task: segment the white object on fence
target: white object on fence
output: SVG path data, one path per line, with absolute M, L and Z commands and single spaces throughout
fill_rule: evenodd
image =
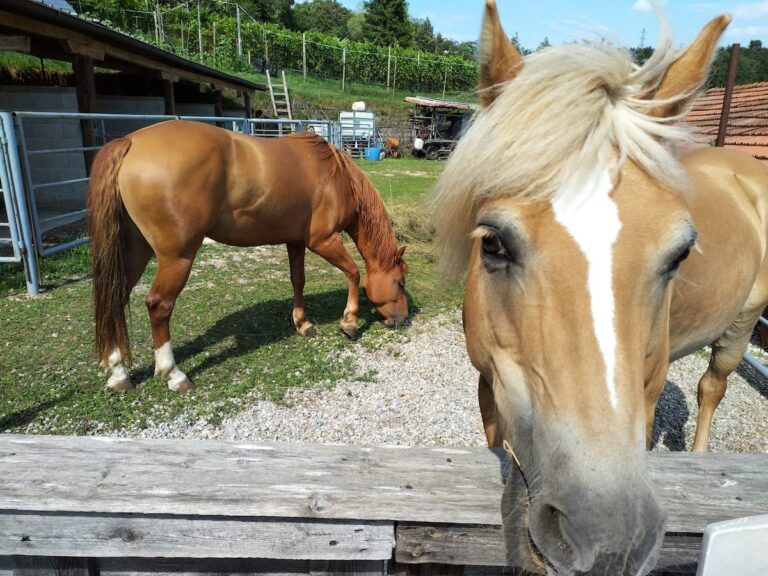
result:
M 710 524 L 705 530 L 697 576 L 720 576 L 725 575 L 754 576 L 765 576 L 768 571 L 768 515 L 760 515 Z
M 352 111 L 357 112 L 364 112 L 366 109 L 366 105 L 364 101 L 357 101 L 352 103 Z
M 420 138 L 415 138 L 413 145 L 414 150 L 422 150 L 424 145 L 424 140 Z

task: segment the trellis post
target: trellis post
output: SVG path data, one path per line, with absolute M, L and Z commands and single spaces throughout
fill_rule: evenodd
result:
M 391 61 L 391 44 L 388 48 L 388 52 L 387 71 L 387 91 L 389 91 L 390 87 L 390 83 Z
M 306 31 L 302 35 L 302 47 L 303 69 L 303 75 L 305 81 L 307 77 L 307 66 L 306 43 Z
M 346 72 L 346 52 L 347 54 L 346 48 L 343 48 L 342 59 L 343 68 L 342 75 L 342 92 L 346 91 L 345 90 Z

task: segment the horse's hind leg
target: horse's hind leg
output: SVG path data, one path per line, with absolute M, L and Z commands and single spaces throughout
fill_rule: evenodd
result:
M 174 391 L 190 391 L 194 389 L 194 385 L 188 378 L 176 365 L 171 344 L 170 329 L 170 320 L 176 300 L 186 283 L 189 276 L 194 258 L 194 251 L 191 255 L 174 257 L 162 256 L 158 255 L 158 271 L 151 289 L 146 298 L 146 304 L 149 314 L 154 345 L 155 363 L 155 377 L 168 376 L 168 388 Z
M 140 279 L 152 254 L 152 249 L 134 223 L 128 219 L 126 223 L 127 229 L 126 238 L 125 265 L 125 274 L 126 286 L 124 306 L 128 306 L 131 292 Z M 108 359 L 108 366 L 112 373 L 107 383 L 107 389 L 113 392 L 119 392 L 136 388 L 130 380 L 127 369 L 119 349 L 115 347 Z
M 736 369 L 743 357 L 756 322 L 765 304 L 755 307 L 751 307 L 741 312 L 726 332 L 712 344 L 712 352 L 708 369 L 699 381 L 697 398 L 699 409 L 693 451 L 707 451 L 709 439 L 714 412 L 726 392 L 728 375 Z
M 313 325 L 306 316 L 304 306 L 303 294 L 305 282 L 305 246 L 302 244 L 288 244 L 287 247 L 289 259 L 290 271 L 290 275 L 293 288 L 293 309 L 292 316 L 294 324 L 299 335 L 304 336 L 314 336 L 316 331 Z

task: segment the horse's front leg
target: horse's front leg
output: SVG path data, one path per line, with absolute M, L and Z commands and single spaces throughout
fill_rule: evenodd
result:
M 293 322 L 299 335 L 304 336 L 313 336 L 317 334 L 314 326 L 305 314 L 303 293 L 305 282 L 305 248 L 304 244 L 288 244 L 287 247 L 289 259 L 290 271 L 290 275 L 293 288 L 293 310 L 292 314 Z
M 344 247 L 340 234 L 336 233 L 326 239 L 309 245 L 310 250 L 323 257 L 330 263 L 344 272 L 348 280 L 348 298 L 341 324 L 341 330 L 349 338 L 355 338 L 357 328 L 356 324 L 359 311 L 359 292 L 360 274 L 357 266 Z

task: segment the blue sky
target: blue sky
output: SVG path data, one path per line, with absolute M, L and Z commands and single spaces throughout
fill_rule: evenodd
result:
M 497 0 L 502 22 L 508 34 L 518 34 L 521 45 L 534 49 L 546 36 L 552 44 L 592 37 L 597 33 L 624 45 L 639 46 L 643 28 L 647 45 L 654 45 L 658 32 L 657 20 L 646 0 L 596 0 L 577 2 L 570 0 Z M 723 12 L 730 12 L 735 17 L 723 39 L 723 45 L 738 42 L 745 46 L 751 39 L 759 39 L 768 47 L 768 0 L 720 1 L 666 0 L 663 4 L 678 44 L 689 43 L 709 19 Z M 485 0 L 409 0 L 410 15 L 417 18 L 429 17 L 435 29 L 444 35 L 460 41 L 477 39 Z M 350 9 L 360 9 L 360 0 L 339 0 Z

